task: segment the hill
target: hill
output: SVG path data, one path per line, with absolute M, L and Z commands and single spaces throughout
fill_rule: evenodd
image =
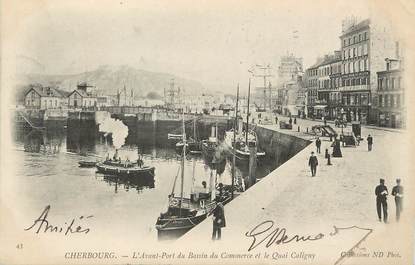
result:
M 150 94 L 152 98 L 157 97 L 162 97 L 164 93 L 164 88 L 168 88 L 171 80 L 174 79 L 175 84 L 185 90 L 186 95 L 198 95 L 206 92 L 202 84 L 196 81 L 183 78 L 167 73 L 152 72 L 134 68 L 128 65 L 116 66 L 105 65 L 100 67 L 95 70 L 77 74 L 65 75 L 26 74 L 21 74 L 18 78 L 18 85 L 16 89 L 18 99 L 21 99 L 28 85 L 32 83 L 39 83 L 46 86 L 58 86 L 60 90 L 71 91 L 76 88 L 76 85 L 81 82 L 86 81 L 90 84 L 96 86 L 96 93 L 100 95 L 115 95 L 118 89 L 122 90 L 125 84 L 127 91 L 133 90 L 136 98 L 141 97 L 146 97 Z

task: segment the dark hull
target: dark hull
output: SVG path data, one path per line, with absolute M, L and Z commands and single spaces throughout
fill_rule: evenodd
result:
M 98 162 L 88 161 L 79 161 L 78 164 L 79 162 L 79 167 L 83 167 L 88 168 L 95 167 L 97 163 Z
M 132 168 L 116 167 L 103 165 L 102 163 L 98 163 L 96 166 L 98 174 L 99 173 L 101 173 L 107 175 L 111 175 L 127 177 L 136 176 L 154 176 L 155 167 L 150 167 L 138 168 L 136 167 Z
M 250 155 L 249 153 L 245 152 L 239 152 L 233 148 L 228 149 L 229 156 L 233 156 L 234 152 L 236 152 L 235 155 L 236 159 L 238 160 L 245 161 L 249 161 Z M 265 157 L 265 153 L 261 152 L 257 152 L 257 160 L 259 160 Z
M 198 154 L 202 153 L 201 144 L 197 142 L 190 142 L 192 143 L 188 143 L 186 147 L 186 153 L 197 154 Z M 177 144 L 176 146 L 176 150 L 178 153 L 182 153 L 183 149 L 183 144 L 179 142 L 178 146 Z
M 168 218 L 164 219 L 158 218 L 157 222 L 156 223 L 156 227 L 159 233 L 162 232 L 160 233 L 166 232 L 164 233 L 175 231 L 179 233 L 184 231 L 184 233 L 188 231 L 204 220 L 207 216 L 207 213 L 192 217 L 180 218 Z

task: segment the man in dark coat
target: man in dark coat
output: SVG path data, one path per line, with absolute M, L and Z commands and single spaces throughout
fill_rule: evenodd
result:
M 311 155 L 309 159 L 309 163 L 308 163 L 311 169 L 312 177 L 314 177 L 316 173 L 316 169 L 318 164 L 318 161 L 316 156 L 314 156 L 314 152 L 311 152 Z
M 373 141 L 373 137 L 369 134 L 367 138 L 368 150 L 369 151 L 373 150 L 372 149 Z
M 382 220 L 381 215 L 383 209 L 383 212 L 384 222 L 387 223 L 388 216 L 387 211 L 387 198 L 388 192 L 387 188 L 384 184 L 384 179 L 380 179 L 380 184 L 376 187 L 375 191 L 376 199 L 377 212 L 380 223 Z
M 396 213 L 396 220 L 399 221 L 400 217 L 400 213 L 402 212 L 402 208 L 403 190 L 403 186 L 400 185 L 401 180 L 399 179 L 396 180 L 397 185 L 393 187 L 392 191 L 392 195 L 395 197 Z
M 292 125 L 292 118 L 290 116 L 289 120 L 289 124 Z
M 321 153 L 320 149 L 321 145 L 321 140 L 319 138 L 318 136 L 315 142 L 317 150 L 317 153 Z
M 216 206 L 213 212 L 213 227 L 212 240 L 216 240 L 216 239 L 220 240 L 221 238 L 221 228 L 226 226 L 226 223 L 224 211 L 224 207 L 222 203 L 220 201 Z

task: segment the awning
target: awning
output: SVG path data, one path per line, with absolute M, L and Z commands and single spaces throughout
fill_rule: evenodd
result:
M 326 108 L 328 106 L 326 105 L 315 105 L 313 108 L 317 110 L 322 110 Z

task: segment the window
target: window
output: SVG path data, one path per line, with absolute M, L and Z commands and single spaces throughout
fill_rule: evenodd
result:
M 348 49 L 348 58 L 352 57 L 351 56 L 351 49 Z
M 378 100 L 379 102 L 379 106 L 382 107 L 383 107 L 383 96 L 381 95 L 379 95 L 379 100 Z
M 401 87 L 401 77 L 398 77 L 398 81 L 397 88 L 400 89 Z
M 360 85 L 361 83 L 361 81 L 359 77 L 357 80 L 356 78 L 356 85 Z
M 385 90 L 388 90 L 389 86 L 389 80 L 387 77 L 385 80 Z
M 349 38 L 348 41 L 348 45 L 352 44 L 351 43 L 351 38 Z
M 346 46 L 346 39 L 344 39 L 343 44 L 344 42 L 344 46 Z
M 395 99 L 394 95 L 390 95 L 390 107 L 394 107 L 395 103 L 394 101 Z
M 367 40 L 368 38 L 367 32 L 364 32 L 364 40 Z
M 355 79 L 352 79 L 351 81 L 351 85 L 354 86 L 355 84 Z
M 366 42 L 363 46 L 363 55 L 367 55 L 368 53 L 368 46 Z
M 362 85 L 366 85 L 366 78 L 362 78 Z
M 378 81 L 378 90 L 382 90 L 382 83 L 383 79 L 381 78 L 379 78 Z
M 401 104 L 400 95 L 397 95 L 396 98 L 396 107 L 399 107 L 397 108 L 401 107 Z
M 358 56 L 356 54 L 356 48 L 353 48 L 353 57 L 354 57 Z
M 55 99 L 55 107 L 57 107 L 58 103 L 57 104 L 57 99 Z
M 343 59 L 346 59 L 346 50 L 343 50 Z
M 389 105 L 389 97 L 390 96 L 386 95 L 384 97 L 384 107 L 388 107 Z
M 361 40 L 361 34 L 359 34 L 359 43 Z
M 350 79 L 346 80 L 346 86 L 350 86 L 350 80 L 348 80 Z
M 362 56 L 362 47 L 360 44 L 357 49 L 357 56 Z
M 357 39 L 355 35 L 353 38 L 353 43 L 357 43 Z
M 359 63 L 360 65 L 360 71 L 364 71 L 364 61 L 362 60 L 361 59 Z
M 366 58 L 364 61 L 364 70 L 367 71 L 368 69 L 368 61 Z
M 391 79 L 391 89 L 395 89 L 395 79 L 393 76 Z

